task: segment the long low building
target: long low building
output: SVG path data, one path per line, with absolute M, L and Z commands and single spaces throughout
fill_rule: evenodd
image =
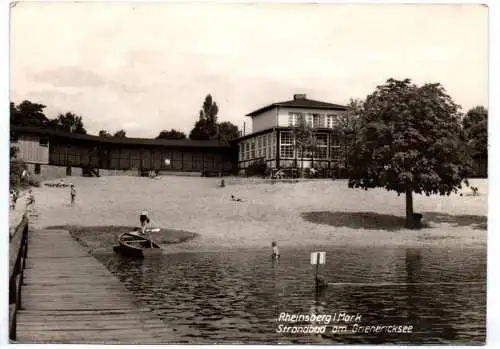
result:
M 15 127 L 11 127 L 11 144 L 18 148 L 18 158 L 26 163 L 29 171 L 40 179 L 48 179 L 62 176 L 81 175 L 85 171 L 98 169 L 101 173 L 128 173 L 138 175 L 152 170 L 161 172 L 228 172 L 233 170 L 233 165 L 237 156 L 234 149 L 227 142 L 215 141 L 175 140 L 135 138 L 107 137 L 72 133 L 48 128 L 30 127 Z

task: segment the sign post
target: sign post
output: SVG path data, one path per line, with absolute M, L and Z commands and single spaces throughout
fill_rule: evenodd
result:
M 310 257 L 311 263 L 312 265 L 316 265 L 316 270 L 315 279 L 317 289 L 319 287 L 318 282 L 319 284 L 319 265 L 321 264 L 325 264 L 326 262 L 326 252 L 312 252 Z

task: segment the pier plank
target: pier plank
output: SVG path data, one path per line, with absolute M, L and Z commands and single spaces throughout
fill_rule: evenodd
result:
M 181 338 L 174 339 L 176 333 L 148 308 L 141 308 L 138 299 L 126 291 L 122 283 L 70 236 L 69 232 L 61 230 L 30 231 L 28 242 L 28 253 L 24 273 L 22 291 L 22 309 L 18 312 L 16 324 L 16 341 L 26 343 L 57 343 L 144 344 L 178 343 L 182 342 Z

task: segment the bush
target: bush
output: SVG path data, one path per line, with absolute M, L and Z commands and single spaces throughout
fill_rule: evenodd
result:
M 12 189 L 16 189 L 20 188 L 23 184 L 23 180 L 22 175 L 23 171 L 27 168 L 24 162 L 16 160 L 11 160 L 10 163 L 10 175 L 9 182 L 10 186 Z
M 264 177 L 268 175 L 269 172 L 266 161 L 262 159 L 255 161 L 249 165 L 246 169 L 246 175 L 249 176 L 260 176 Z

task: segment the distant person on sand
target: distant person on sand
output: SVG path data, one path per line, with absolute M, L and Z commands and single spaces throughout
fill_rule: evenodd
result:
M 76 194 L 76 189 L 74 185 L 72 183 L 70 186 L 71 190 L 70 188 L 71 204 L 72 205 L 74 205 Z
M 141 233 L 145 235 L 145 231 L 148 224 L 150 223 L 149 214 L 147 210 L 143 210 L 140 215 Z
M 243 202 L 243 200 L 239 198 L 237 198 L 233 195 L 231 195 L 231 197 L 232 201 Z
M 10 192 L 10 209 L 13 210 L 15 209 L 16 202 L 15 197 L 15 192 L 16 191 L 12 190 Z
M 273 251 L 272 256 L 273 260 L 279 260 L 280 256 L 278 246 L 276 241 L 273 241 L 272 244 Z
M 29 189 L 27 198 L 26 207 L 27 209 L 30 206 L 35 204 L 35 198 L 32 189 Z

